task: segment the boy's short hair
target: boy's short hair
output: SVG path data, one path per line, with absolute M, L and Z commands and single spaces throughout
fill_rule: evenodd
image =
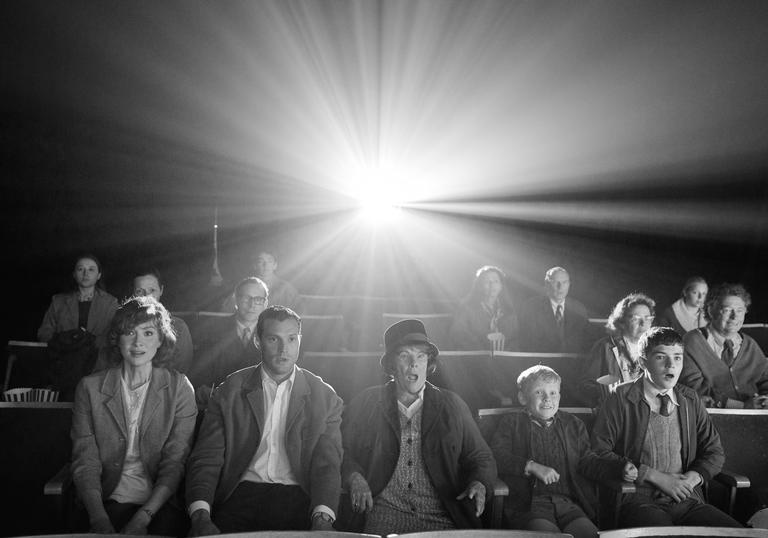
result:
M 678 345 L 682 347 L 683 343 L 682 337 L 673 329 L 669 327 L 653 327 L 642 334 L 638 342 L 639 352 L 642 357 L 647 357 L 647 351 L 653 350 L 656 347 L 661 345 L 668 346 Z
M 561 376 L 554 370 L 548 366 L 540 365 L 535 365 L 523 371 L 517 378 L 517 385 L 520 392 L 525 393 L 532 384 L 536 381 L 541 380 L 545 382 L 561 382 Z

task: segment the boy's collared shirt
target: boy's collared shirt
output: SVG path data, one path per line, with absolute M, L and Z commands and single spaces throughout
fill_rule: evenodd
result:
M 649 405 L 652 412 L 659 414 L 661 406 L 661 401 L 658 397 L 659 394 L 665 394 L 669 396 L 671 402 L 675 407 L 675 409 L 679 407 L 679 402 L 677 401 L 677 397 L 673 388 L 666 390 L 659 389 L 646 375 L 643 380 L 643 393 L 645 401 Z

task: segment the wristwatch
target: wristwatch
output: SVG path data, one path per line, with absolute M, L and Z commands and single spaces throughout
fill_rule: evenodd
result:
M 142 508 L 141 511 L 145 512 L 148 516 L 150 521 L 152 520 L 155 514 L 154 513 L 152 510 L 146 508 Z

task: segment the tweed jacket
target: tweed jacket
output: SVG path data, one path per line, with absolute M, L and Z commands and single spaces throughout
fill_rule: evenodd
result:
M 207 501 L 215 515 L 216 506 L 227 500 L 238 485 L 257 451 L 262 437 L 265 415 L 260 365 L 243 369 L 231 375 L 215 389 L 205 413 L 195 446 L 189 459 L 186 487 L 186 502 Z M 301 487 L 310 497 L 311 507 L 324 505 L 337 512 L 340 489 L 340 474 L 342 447 L 340 430 L 342 402 L 333 389 L 320 378 L 306 370 L 297 367 L 288 407 L 285 436 L 285 444 L 291 467 Z
M 65 331 L 77 329 L 79 318 L 78 293 L 73 291 L 54 295 L 37 332 L 38 341 L 49 342 L 55 333 Z M 96 287 L 92 300 L 86 329 L 96 337 L 97 347 L 101 348 L 105 346 L 107 333 L 112 319 L 118 307 L 117 299 L 105 291 Z
M 553 310 L 548 296 L 537 296 L 527 301 L 523 306 L 520 320 L 521 332 L 521 351 L 560 353 L 565 352 L 578 353 L 586 351 L 588 331 L 588 319 L 586 309 L 582 303 L 567 297 L 564 304 L 563 333 L 562 340 L 559 334 Z
M 531 419 L 528 413 L 522 411 L 505 415 L 499 423 L 491 442 L 491 447 L 499 469 L 499 477 L 509 485 L 510 493 L 505 500 L 505 508 L 513 512 L 524 513 L 529 511 L 537 482 L 536 477 L 523 475 L 527 462 L 532 459 L 531 444 Z M 589 438 L 585 425 L 579 418 L 562 411 L 558 411 L 555 422 L 551 427 L 555 429 L 565 453 L 568 475 L 570 479 L 569 488 L 572 494 L 572 500 L 581 506 L 587 516 L 592 519 L 596 518 L 597 494 L 595 484 L 581 475 L 577 469 L 582 457 L 590 452 Z M 562 474 L 562 469 L 557 470 Z
M 591 442 L 594 454 L 582 460 L 580 469 L 584 475 L 602 482 L 621 480 L 624 465 L 630 461 L 639 469 L 638 484 L 642 483 L 647 467 L 640 462 L 644 441 L 647 434 L 651 410 L 644 398 L 643 376 L 633 382 L 624 384 L 614 388 L 601 408 L 592 431 Z M 680 424 L 681 455 L 683 472 L 698 471 L 705 483 L 721 471 L 725 458 L 719 435 L 699 397 L 695 391 L 678 383 L 673 389 L 679 404 L 677 408 Z M 698 487 L 699 499 L 703 497 Z
M 74 482 L 79 491 L 99 490 L 105 500 L 112 494 L 120 479 L 127 449 L 128 434 L 121 388 L 121 367 L 114 367 L 83 378 L 76 389 L 71 436 L 73 444 L 72 471 Z M 175 492 L 183 475 L 185 463 L 191 447 L 197 413 L 192 386 L 183 374 L 162 368 L 153 368 L 139 427 L 139 443 L 142 462 L 155 487 L 163 485 Z
M 429 477 L 450 516 L 459 528 L 479 527 L 479 521 L 461 508 L 456 498 L 471 482 L 477 480 L 485 485 L 487 499 L 492 496 L 494 481 L 497 475 L 496 463 L 465 403 L 456 394 L 426 383 L 422 413 L 422 457 Z M 344 460 L 342 470 L 345 485 L 353 472 L 359 472 L 367 481 L 374 498 L 387 486 L 395 470 L 400 451 L 400 424 L 395 383 L 391 380 L 387 385 L 368 388 L 355 397 L 346 410 L 343 424 Z
M 690 387 L 703 396 L 710 396 L 722 405 L 728 398 L 744 402 L 755 394 L 768 394 L 768 360 L 755 340 L 741 332 L 742 343 L 731 369 L 718 357 L 707 342 L 708 328 L 690 330 L 683 338 L 684 348 L 683 370 L 680 377 L 680 383 Z

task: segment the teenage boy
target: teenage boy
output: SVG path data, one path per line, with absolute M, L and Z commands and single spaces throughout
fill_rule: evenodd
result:
M 615 387 L 600 410 L 592 434 L 593 455 L 581 462 L 584 473 L 597 481 L 616 480 L 634 481 L 638 492 L 623 497 L 619 515 L 619 526 L 625 527 L 665 526 L 676 525 L 731 527 L 742 527 L 737 521 L 703 501 L 702 485 L 721 471 L 725 458 L 718 434 L 696 392 L 677 383 L 683 364 L 683 348 L 681 336 L 671 328 L 655 327 L 643 334 L 639 341 L 640 360 L 645 370 L 644 375 L 635 381 Z
M 590 451 L 589 438 L 584 424 L 579 418 L 559 410 L 561 378 L 552 368 L 538 365 L 523 371 L 517 379 L 519 401 L 525 408 L 523 412 L 506 415 L 500 423 L 490 445 L 497 462 L 500 477 L 509 485 L 510 493 L 505 502 L 504 514 L 512 527 L 538 531 L 563 532 L 578 537 L 597 537 L 597 528 L 591 519 L 595 518 L 596 495 L 593 483 L 580 475 L 577 469 L 581 458 Z

